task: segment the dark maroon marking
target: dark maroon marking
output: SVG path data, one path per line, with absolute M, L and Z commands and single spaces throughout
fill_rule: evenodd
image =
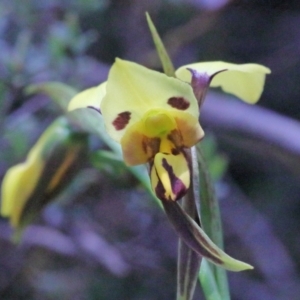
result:
M 97 108 L 93 106 L 87 106 L 87 107 L 92 109 L 98 112 L 98 113 L 102 114 L 100 109 Z
M 178 155 L 180 153 L 178 149 L 174 148 L 173 149 L 172 147 L 171 152 L 173 155 Z
M 171 106 L 180 110 L 186 110 L 190 105 L 190 103 L 183 97 L 172 97 L 170 98 L 169 98 L 167 103 Z
M 112 123 L 114 126 L 116 130 L 120 130 L 124 129 L 129 122 L 131 115 L 131 113 L 127 111 L 121 113 L 119 113 L 117 117 Z
M 183 140 L 182 137 L 181 133 L 176 129 L 173 130 L 169 133 L 171 134 L 168 134 L 167 138 L 177 147 L 181 147 L 183 143 L 182 140 Z
M 154 157 L 154 156 L 159 150 L 160 142 L 160 138 L 149 138 L 145 136 L 144 135 L 142 142 L 142 146 L 143 150 L 146 154 L 150 156 L 150 159 Z
M 175 201 L 179 199 L 185 195 L 187 191 L 186 187 L 185 186 L 181 180 L 177 177 L 176 176 L 171 165 L 170 166 L 165 158 L 163 158 L 162 163 L 162 165 L 167 172 L 168 172 L 170 179 L 172 190 L 176 197 Z
M 165 195 L 166 191 L 162 183 L 159 178 L 159 180 L 156 187 L 155 188 L 155 192 L 158 198 L 163 201 L 169 200 L 170 199 L 166 199 Z M 155 171 L 157 175 L 158 176 L 157 172 L 156 171 L 155 169 Z
M 152 171 L 152 168 L 154 168 L 154 170 L 158 179 L 158 182 L 155 188 L 155 193 L 158 198 L 163 201 L 169 200 L 167 198 L 166 200 L 165 193 L 166 191 L 163 185 L 162 184 L 161 180 L 159 178 L 158 174 L 154 165 L 154 160 L 152 159 L 153 160 L 149 162 L 150 166 L 150 175 Z

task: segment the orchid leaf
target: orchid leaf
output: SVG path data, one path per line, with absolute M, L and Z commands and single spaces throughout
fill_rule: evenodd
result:
M 199 255 L 193 250 L 188 246 L 180 238 L 179 242 L 178 253 L 178 272 L 177 285 L 178 283 L 177 290 L 177 300 L 191 300 L 193 296 L 198 277 L 200 266 L 201 260 L 201 256 Z
M 171 77 L 175 77 L 175 70 L 172 62 L 159 35 L 148 13 L 146 13 L 147 22 L 151 33 L 152 37 L 154 43 L 159 57 L 162 64 L 163 68 L 165 74 Z
M 223 239 L 222 228 L 219 205 L 215 193 L 211 177 L 208 173 L 208 167 L 201 149 L 198 145 L 197 150 L 200 173 L 200 179 L 201 209 L 200 211 L 203 229 L 217 246 L 223 249 Z M 224 300 L 230 299 L 228 283 L 226 271 L 206 261 L 205 270 L 202 270 L 203 267 L 201 265 L 200 278 L 201 284 L 205 293 L 208 298 L 206 291 L 210 291 L 209 293 L 211 294 L 211 288 L 206 287 L 207 283 L 212 284 L 211 280 L 215 280 L 215 284 L 218 288 L 219 293 Z M 224 168 L 224 161 L 221 160 L 223 168 Z M 206 278 L 207 275 L 210 279 Z
M 199 275 L 202 288 L 207 300 L 220 300 L 231 299 L 229 298 L 224 298 L 219 291 L 219 287 L 218 287 L 214 272 L 214 270 L 215 266 L 207 261 L 206 259 L 203 259 L 201 265 L 200 271 L 200 275 Z

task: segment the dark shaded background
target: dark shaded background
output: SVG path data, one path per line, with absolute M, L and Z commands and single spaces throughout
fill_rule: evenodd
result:
M 160 68 L 146 24 L 144 12 L 148 11 L 162 36 L 176 66 L 196 61 L 223 60 L 239 63 L 254 62 L 264 64 L 272 69 L 272 74 L 267 79 L 266 87 L 258 107 L 244 105 L 232 98 L 218 93 L 211 93 L 201 115 L 208 139 L 216 142 L 219 154 L 228 159 L 228 171 L 215 185 L 220 201 L 226 239 L 226 251 L 233 256 L 253 264 L 255 271 L 229 274 L 232 299 L 259 300 L 297 300 L 300 294 L 300 236 L 299 232 L 300 198 L 300 100 L 300 6 L 299 1 L 250 1 L 203 0 L 175 1 L 154 1 L 46 0 L 0 0 L 0 143 L 1 149 L 0 170 L 1 178 L 9 166 L 24 160 L 27 152 L 47 125 L 62 112 L 47 98 L 42 96 L 27 96 L 24 90 L 28 84 L 52 80 L 64 82 L 81 89 L 97 84 L 106 79 L 107 73 L 116 56 L 141 63 L 152 68 Z M 143 190 L 137 181 L 122 168 L 116 170 L 107 165 L 94 168 L 90 162 L 55 204 L 50 205 L 35 224 L 27 230 L 22 245 L 16 246 L 9 241 L 10 229 L 6 220 L 0 219 L 0 299 L 127 299 L 134 300 L 175 299 L 177 238 L 162 212 Z M 199 287 L 194 299 L 203 299 Z M 95 148 L 102 144 L 92 138 Z

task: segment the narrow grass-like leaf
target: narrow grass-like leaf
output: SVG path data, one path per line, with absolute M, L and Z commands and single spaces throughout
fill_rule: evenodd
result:
M 200 275 L 199 274 L 201 284 L 206 298 L 206 300 L 222 300 L 227 299 L 222 297 L 221 298 L 221 294 L 219 291 L 219 287 L 218 287 L 213 268 L 214 267 L 216 267 L 210 263 L 205 259 L 203 259 L 201 264 Z
M 148 25 L 156 48 L 156 50 L 160 59 L 165 74 L 171 77 L 175 77 L 175 70 L 172 62 L 159 35 L 148 13 L 146 11 L 146 16 Z
M 201 198 L 201 210 L 200 210 L 202 225 L 204 230 L 215 244 L 223 250 L 223 237 L 222 228 L 219 205 L 215 193 L 212 181 L 210 176 L 208 173 L 208 167 L 202 152 L 199 145 L 197 148 L 200 173 L 200 181 L 201 185 L 200 190 Z M 222 299 L 226 300 L 230 300 L 230 296 L 229 291 L 227 275 L 225 270 L 218 267 L 207 262 L 208 266 L 205 271 L 211 271 L 206 274 L 204 270 L 201 270 L 201 274 L 200 278 L 201 284 L 205 293 L 207 297 L 206 290 L 211 292 L 210 288 L 206 287 L 208 283 L 211 285 L 211 280 L 215 281 Z M 206 275 L 210 277 L 209 281 L 205 277 Z
M 177 290 L 177 300 L 190 300 L 193 298 L 194 292 L 198 277 L 200 266 L 201 260 L 201 256 L 200 256 L 180 239 L 179 238 L 178 257 L 178 267 Z

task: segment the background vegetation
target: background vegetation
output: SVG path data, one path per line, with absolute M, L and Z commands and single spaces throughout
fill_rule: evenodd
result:
M 62 1 L 48 0 L 0 0 L 0 173 L 1 179 L 9 167 L 24 160 L 28 151 L 41 133 L 61 111 L 46 96 L 28 96 L 25 89 L 29 84 L 47 81 L 60 81 L 82 89 L 104 81 L 115 56 L 138 62 L 152 68 L 160 69 L 143 12 L 148 11 L 162 36 L 176 66 L 196 61 L 223 60 L 239 63 L 254 62 L 264 64 L 272 69 L 272 74 L 267 79 L 266 88 L 258 107 L 244 105 L 227 96 L 212 92 L 200 116 L 207 135 L 204 146 L 210 161 L 220 201 L 226 239 L 225 246 L 228 253 L 255 266 L 255 271 L 229 274 L 232 299 L 283 300 L 300 298 L 300 186 L 300 84 L 300 6 L 298 1 L 214 0 L 165 1 L 127 0 L 66 0 Z M 22 244 L 17 246 L 9 241 L 11 230 L 6 219 L 0 219 L 0 299 L 89 299 L 127 299 L 134 300 L 175 299 L 177 238 L 163 213 L 136 181 L 121 165 L 111 165 L 94 157 L 70 185 L 57 202 L 47 207 L 37 222 L 26 231 Z M 90 139 L 94 149 L 102 147 L 101 141 Z M 203 299 L 199 288 L 194 299 Z M 227 160 L 227 172 L 219 179 Z

